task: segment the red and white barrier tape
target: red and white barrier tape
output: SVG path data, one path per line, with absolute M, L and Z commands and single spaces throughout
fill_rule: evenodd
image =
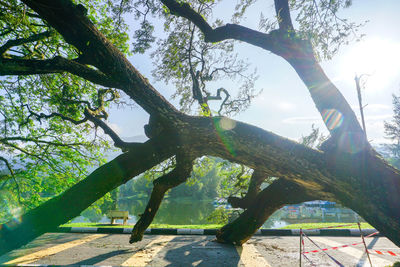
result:
M 320 247 L 312 240 L 305 234 L 303 232 L 303 236 L 304 236 L 312 243 L 320 250 L 332 260 L 339 266 L 342 267 L 346 267 L 340 263 L 340 262 L 330 255 L 325 251 L 320 248 L 322 247 Z
M 368 252 L 371 253 L 375 253 L 381 255 L 385 255 L 396 256 L 400 257 L 400 253 L 395 253 L 391 251 L 387 250 L 389 251 L 375 250 L 370 250 L 369 248 Z
M 378 231 L 376 232 L 375 232 L 366 236 L 365 237 L 365 238 L 375 236 L 373 235 L 379 234 L 379 231 Z
M 320 228 L 316 228 L 302 229 L 305 230 L 317 230 L 328 229 L 335 228 L 339 228 L 347 226 L 351 226 L 356 224 L 358 223 L 353 223 L 351 224 L 339 225 L 331 226 Z
M 315 250 L 304 252 L 303 253 L 303 254 L 314 253 L 330 250 L 332 250 L 342 248 L 363 244 L 363 242 L 359 242 L 357 243 L 349 244 L 340 246 L 332 247 L 325 248 L 320 250 Z M 364 237 L 371 237 L 379 233 L 380 232 L 376 232 L 371 234 L 367 236 Z M 379 254 L 378 251 L 377 253 Z
M 334 247 L 325 248 L 320 250 L 315 250 L 304 252 L 303 252 L 304 254 L 311 253 L 315 253 L 324 251 L 337 249 L 342 248 L 358 245 L 363 244 L 363 242 L 360 242 L 356 243 L 345 245 Z

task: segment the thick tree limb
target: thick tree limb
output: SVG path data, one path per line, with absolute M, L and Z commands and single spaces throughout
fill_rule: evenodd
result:
M 224 226 L 217 233 L 217 241 L 225 243 L 231 243 L 236 245 L 240 245 L 246 242 L 264 223 L 272 213 L 287 204 L 291 204 L 318 199 L 320 195 L 316 194 L 308 194 L 307 189 L 283 178 L 281 178 L 274 182 L 260 193 L 257 196 L 252 205 L 241 214 L 235 221 Z
M 119 84 L 118 83 L 101 72 L 89 67 L 71 60 L 56 56 L 55 58 L 46 60 L 35 60 L 12 58 L 13 59 L 4 58 L 0 58 L 0 75 L 27 75 L 40 74 L 57 73 L 68 72 L 92 82 L 103 86 L 108 87 L 118 88 Z
M 235 197 L 229 197 L 227 202 L 231 204 L 233 208 L 239 208 L 246 209 L 252 205 L 257 196 L 257 195 L 261 190 L 261 185 L 266 178 L 267 178 L 267 174 L 259 171 L 256 168 L 252 174 L 249 185 L 248 190 L 245 196 L 246 197 L 241 198 Z
M 159 0 L 168 7 L 173 15 L 184 17 L 194 23 L 203 33 L 206 42 L 217 42 L 230 39 L 240 40 L 273 52 L 278 52 L 279 45 L 273 35 L 262 33 L 240 25 L 234 24 L 227 24 L 213 29 L 204 18 L 193 9 L 191 8 L 189 4 L 183 2 L 179 2 L 175 0 Z
M 278 180 L 274 187 L 290 197 L 289 201 L 304 201 L 304 198 L 289 195 L 298 190 L 307 196 L 308 192 L 320 192 L 317 198 L 333 198 L 356 211 L 395 243 L 400 245 L 400 212 L 400 174 L 379 158 L 369 146 L 362 146 L 362 143 L 350 144 L 360 149 L 352 154 L 345 150 L 346 145 L 341 149 L 328 149 L 323 152 L 310 149 L 286 139 L 252 126 L 225 118 L 202 118 L 185 116 L 177 112 L 132 66 L 123 55 L 101 35 L 78 7 L 68 0 L 23 0 L 62 34 L 69 43 L 75 45 L 91 63 L 102 72 L 120 83 L 123 90 L 133 99 L 155 118 L 164 118 L 167 122 L 168 130 L 173 132 L 174 140 L 164 139 L 157 147 L 145 146 L 151 151 L 144 150 L 134 156 L 143 166 L 132 166 L 132 151 L 117 158 L 116 162 L 123 161 L 120 166 L 108 165 L 100 168 L 91 175 L 89 180 L 42 206 L 26 214 L 21 225 L 16 227 L 19 231 L 1 229 L 0 252 L 10 250 L 55 227 L 67 219 L 75 216 L 94 201 L 132 175 L 149 168 L 160 159 L 176 154 L 184 145 L 186 151 L 197 156 L 204 155 L 218 156 L 267 173 L 271 171 L 286 180 Z M 315 59 L 310 42 L 281 31 L 274 31 L 269 34 L 260 33 L 238 25 L 226 25 L 210 32 L 203 26 L 208 41 L 232 38 L 248 42 L 273 52 L 285 58 L 295 69 L 306 84 L 317 107 L 334 137 L 334 145 L 340 145 L 340 139 L 345 145 L 351 135 L 357 135 L 354 142 L 358 142 L 358 133 L 363 133 L 353 112 L 341 94 L 325 75 Z M 219 235 L 220 240 L 229 242 L 242 243 L 255 231 L 270 213 L 285 203 L 273 191 L 272 185 L 258 195 L 260 205 L 253 206 L 244 212 L 250 217 L 256 214 L 262 214 L 253 222 L 248 222 L 244 215 L 238 221 L 223 229 Z M 330 110 L 339 112 L 334 121 L 342 122 L 332 126 L 329 122 L 335 112 L 325 113 Z M 152 136 L 161 138 L 166 131 L 162 130 Z M 48 223 L 38 218 L 48 218 L 49 212 L 53 217 Z M 279 186 L 279 181 L 283 183 L 287 182 L 287 191 Z M 82 199 L 77 197 L 85 192 L 89 199 Z M 65 213 L 59 211 L 60 207 L 68 206 Z M 195 17 L 195 23 L 205 23 L 199 20 Z M 177 1 L 164 1 L 166 3 L 177 3 Z M 189 8 L 179 4 L 180 8 Z
M 199 118 L 189 117 L 187 123 L 188 127 L 180 132 L 180 141 L 192 149 L 203 155 L 211 155 L 227 159 L 273 175 L 290 181 L 312 192 L 319 192 L 318 199 L 332 199 L 355 211 L 396 244 L 400 244 L 400 223 L 400 176 L 399 171 L 389 165 L 373 150 L 361 150 L 355 153 L 342 152 L 338 150 L 326 152 L 314 150 L 256 127 L 221 117 L 207 118 Z M 187 128 L 196 129 L 189 132 Z M 225 125 L 229 126 L 230 130 L 227 130 Z
M 128 142 L 123 141 L 117 133 L 112 129 L 102 120 L 101 119 L 94 116 L 86 109 L 85 111 L 85 115 L 88 120 L 92 121 L 96 126 L 102 128 L 105 134 L 107 134 L 113 140 L 114 144 L 114 146 L 119 148 L 123 151 L 125 152 L 129 149 L 135 148 L 140 145 L 140 143 L 136 143 Z
M 296 36 L 294 29 L 289 35 L 287 31 L 291 25 L 290 15 L 287 0 L 276 0 L 277 7 L 276 8 L 277 12 L 283 12 L 280 23 L 282 29 L 265 34 L 242 26 L 230 24 L 213 29 L 209 25 L 202 16 L 195 11 L 186 3 L 173 0 L 159 0 L 169 8 L 172 14 L 186 18 L 195 24 L 203 33 L 206 42 L 214 42 L 229 39 L 233 39 L 243 41 L 262 48 L 282 57 L 290 63 L 308 88 L 312 98 L 326 125 L 332 136 L 330 144 L 334 147 L 328 149 L 347 149 L 338 143 L 356 142 L 355 146 L 361 150 L 370 148 L 355 114 L 341 93 L 328 78 L 323 71 L 314 55 L 313 49 L 309 40 L 304 40 Z M 331 123 L 334 121 L 338 123 Z
M 157 114 L 162 117 L 170 118 L 172 120 L 176 119 L 178 112 L 173 106 L 152 87 L 148 80 L 139 73 L 119 50 L 105 38 L 105 36 L 99 32 L 93 23 L 87 18 L 82 5 L 75 5 L 72 1 L 56 0 L 21 0 L 36 12 L 62 35 L 68 43 L 72 44 L 80 51 L 87 62 L 99 69 L 103 73 L 119 83 L 117 88 L 121 89 L 150 114 Z
M 55 230 L 57 226 L 77 216 L 85 209 L 102 196 L 135 176 L 165 160 L 173 155 L 176 149 L 174 138 L 170 138 L 166 137 L 150 140 L 128 153 L 123 154 L 106 164 L 100 167 L 83 180 L 70 188 L 60 195 L 55 197 L 23 215 L 20 219 L 20 223 L 12 221 L 0 226 L 0 254 L 4 254 L 25 244 L 44 233 Z
M 294 29 L 290 15 L 290 11 L 289 7 L 288 0 L 274 0 L 276 14 L 278 19 L 279 29 L 286 32 L 291 31 Z
M 157 212 L 165 194 L 169 189 L 173 188 L 186 181 L 186 180 L 190 175 L 193 165 L 193 161 L 190 157 L 188 158 L 182 158 L 181 156 L 177 158 L 177 163 L 175 168 L 170 172 L 153 181 L 154 186 L 149 200 L 144 212 L 134 227 L 129 242 L 132 243 L 142 240 L 145 231 L 153 220 Z

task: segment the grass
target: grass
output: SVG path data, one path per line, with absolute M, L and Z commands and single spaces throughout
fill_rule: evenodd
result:
M 149 228 L 161 228 L 182 229 L 217 229 L 222 227 L 224 225 L 220 224 L 208 224 L 186 225 L 182 225 L 160 224 L 151 224 Z M 133 227 L 133 225 L 111 224 L 89 223 L 66 223 L 68 224 L 60 225 L 60 227 L 88 227 L 107 228 L 111 227 L 116 228 Z
M 352 224 L 350 223 L 302 223 L 300 224 L 293 224 L 280 228 L 283 229 L 301 229 L 299 228 L 305 229 L 324 228 L 334 226 Z M 339 227 L 329 228 L 332 229 L 358 229 L 358 225 L 355 222 L 354 224 L 347 226 L 343 227 Z M 364 229 L 373 229 L 374 227 L 367 223 L 361 223 L 361 228 Z
M 217 229 L 221 228 L 224 224 L 195 224 L 183 225 L 161 224 L 151 224 L 149 228 L 160 228 L 183 229 Z M 340 225 L 348 224 L 350 223 L 304 223 L 300 224 L 291 224 L 279 229 L 300 229 L 298 228 L 306 229 L 323 228 Z M 68 223 L 60 226 L 63 227 L 88 227 L 107 228 L 111 227 L 116 228 L 133 227 L 133 225 L 112 224 L 88 223 Z M 343 227 L 336 227 L 331 229 L 356 229 L 358 228 L 357 224 L 353 223 L 355 224 Z M 367 223 L 361 223 L 361 229 L 373 229 L 373 227 Z

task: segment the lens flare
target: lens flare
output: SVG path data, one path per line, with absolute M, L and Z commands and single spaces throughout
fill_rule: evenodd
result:
M 220 141 L 228 152 L 233 156 L 236 156 L 236 152 L 234 148 L 233 140 L 231 136 L 230 131 L 236 127 L 236 122 L 228 118 L 224 117 L 220 118 L 213 118 L 214 126 L 216 130 L 217 136 L 219 137 Z
M 365 142 L 365 136 L 361 133 L 348 132 L 343 134 L 342 134 L 340 138 L 339 137 L 338 147 L 339 145 L 341 151 L 344 151 L 348 153 L 353 154 L 357 153 L 361 151 L 365 148 L 366 143 Z
M 15 197 L 12 196 L 9 191 L 3 190 L 0 193 L 2 200 L 0 203 L 0 209 L 4 211 L 2 212 L 4 217 L 0 221 L 3 225 L 3 227 L 11 229 L 15 227 L 21 223 L 21 217 L 23 213 L 23 208 L 19 207 Z
M 343 117 L 342 113 L 335 109 L 327 109 L 322 111 L 322 117 L 325 123 L 329 130 L 333 130 L 339 127 L 340 127 L 343 122 Z

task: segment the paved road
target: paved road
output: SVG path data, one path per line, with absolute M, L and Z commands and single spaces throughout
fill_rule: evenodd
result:
M 50 265 L 90 265 L 133 266 L 242 266 L 255 267 L 259 266 L 288 267 L 299 266 L 299 237 L 254 237 L 242 247 L 237 247 L 216 243 L 213 236 L 190 236 L 146 235 L 143 241 L 132 245 L 128 243 L 129 235 L 105 234 L 66 234 L 55 233 L 51 234 L 45 234 L 22 248 L 0 257 L 0 264 Z M 362 245 L 327 250 L 330 256 L 341 262 L 345 266 L 370 266 Z M 351 237 L 312 237 L 313 241 L 322 248 L 333 247 L 360 242 L 361 238 Z M 366 240 L 369 249 L 382 251 L 390 251 L 394 254 L 400 255 L 400 249 L 386 238 L 371 237 Z M 371 259 L 374 267 L 385 266 L 392 264 L 396 261 L 400 261 L 400 256 L 393 256 L 384 252 L 386 255 L 371 254 Z M 307 254 L 308 258 L 317 266 L 338 266 L 335 262 L 322 252 Z M 305 251 L 315 250 L 316 248 L 309 240 L 305 240 Z M 310 262 L 303 258 L 303 266 L 311 266 Z

